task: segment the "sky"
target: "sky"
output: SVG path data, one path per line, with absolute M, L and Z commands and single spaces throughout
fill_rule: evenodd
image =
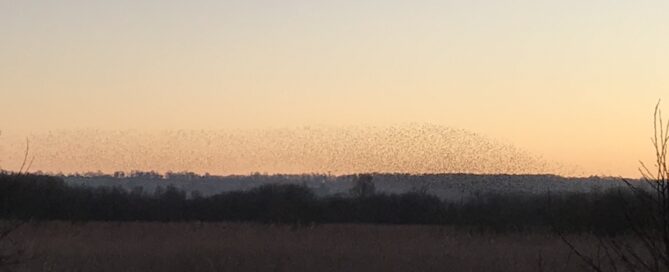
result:
M 669 1 L 660 0 L 618 1 L 605 0 L 431 1 L 317 1 L 297 0 L 275 1 L 220 1 L 206 0 L 182 1 L 0 0 L 0 152 L 0 167 L 14 168 L 25 137 L 38 139 L 54 131 L 72 136 L 83 130 L 111 136 L 116 131 L 165 131 L 186 130 L 211 131 L 270 130 L 283 128 L 369 126 L 401 127 L 407 124 L 427 124 L 470 131 L 523 150 L 546 161 L 577 167 L 581 174 L 637 176 L 638 160 L 651 161 L 652 110 L 659 99 L 669 99 Z M 61 160 L 41 158 L 36 154 L 36 167 L 67 172 L 83 170 Z M 50 147 L 72 158 L 82 158 L 68 147 L 72 141 L 96 143 L 94 137 L 62 138 Z M 149 151 L 140 153 L 132 161 L 151 160 L 160 165 L 158 155 Z M 110 146 L 99 152 L 110 153 Z

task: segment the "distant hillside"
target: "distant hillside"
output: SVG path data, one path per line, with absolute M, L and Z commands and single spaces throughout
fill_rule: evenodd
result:
M 377 191 L 389 193 L 401 193 L 415 191 L 420 191 L 435 195 L 445 200 L 454 202 L 465 201 L 478 195 L 519 193 L 524 194 L 534 194 L 572 192 L 585 192 L 598 191 L 625 186 L 619 179 L 594 177 L 586 178 L 568 178 L 551 175 L 486 175 L 464 174 L 433 174 L 419 175 L 397 174 L 373 174 Z M 317 175 L 271 175 L 221 176 L 199 175 L 191 173 L 170 173 L 163 175 L 152 172 L 135 172 L 128 175 L 118 173 L 114 175 L 93 174 L 62 177 L 69 185 L 98 187 L 102 186 L 109 187 L 117 186 L 129 190 L 142 187 L 145 192 L 152 192 L 161 187 L 173 186 L 187 192 L 198 192 L 205 196 L 226 192 L 251 189 L 266 184 L 300 184 L 308 187 L 321 196 L 347 193 L 353 185 L 353 175 L 339 176 Z

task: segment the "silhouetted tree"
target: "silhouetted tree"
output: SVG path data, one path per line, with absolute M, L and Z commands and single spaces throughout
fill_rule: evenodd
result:
M 669 271 L 669 170 L 667 156 L 669 149 L 669 123 L 665 125 L 658 102 L 655 108 L 654 119 L 654 134 L 651 140 L 654 148 L 656 160 L 653 171 L 641 162 L 640 171 L 643 177 L 641 183 L 633 183 L 623 179 L 632 195 L 615 202 L 624 205 L 618 207 L 607 205 L 608 214 L 625 215 L 627 226 L 625 227 L 633 238 L 614 236 L 599 240 L 599 246 L 604 252 L 603 256 L 593 256 L 582 252 L 567 239 L 562 236 L 567 245 L 595 271 L 616 271 L 625 269 L 627 271 L 647 271 L 652 272 Z
M 350 191 L 351 195 L 356 198 L 362 198 L 369 197 L 374 195 L 376 191 L 375 186 L 373 180 L 373 176 L 369 174 L 361 174 L 354 176 L 353 186 Z
M 10 238 L 10 235 L 24 223 L 24 221 L 13 218 L 4 218 L 5 220 L 0 221 L 0 268 L 5 268 L 9 266 L 17 264 L 22 261 L 24 251 L 18 243 Z M 0 210 L 0 214 L 7 214 L 11 212 L 9 207 L 10 197 L 17 185 L 16 182 L 17 179 L 25 178 L 31 167 L 34 157 L 29 160 L 30 150 L 30 143 L 27 138 L 24 159 L 18 172 L 12 174 L 4 171 L 0 171 L 0 199 L 1 203 Z

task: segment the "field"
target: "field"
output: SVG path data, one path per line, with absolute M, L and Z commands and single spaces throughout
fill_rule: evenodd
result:
M 22 264 L 11 267 L 12 271 L 520 271 L 586 271 L 582 262 L 557 236 L 544 232 L 498 234 L 474 232 L 438 226 L 380 225 L 323 225 L 307 227 L 297 227 L 286 225 L 274 225 L 214 223 L 98 223 L 74 224 L 66 222 L 50 222 L 26 224 L 10 236 L 27 251 Z M 568 237 L 579 245 L 593 245 L 592 237 L 582 235 Z

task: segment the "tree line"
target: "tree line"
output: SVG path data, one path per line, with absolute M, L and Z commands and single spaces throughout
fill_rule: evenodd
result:
M 140 187 L 129 191 L 118 187 L 102 187 L 68 186 L 61 178 L 43 175 L 13 175 L 0 173 L 0 219 L 11 220 L 63 220 L 79 222 L 96 221 L 203 221 L 249 222 L 304 225 L 330 223 L 417 224 L 447 225 L 494 231 L 519 231 L 557 228 L 563 231 L 614 234 L 630 230 L 630 214 L 636 217 L 631 220 L 637 223 L 646 218 L 651 210 L 624 188 L 600 192 L 532 195 L 508 194 L 493 194 L 477 196 L 475 200 L 455 203 L 444 201 L 423 190 L 398 194 L 376 193 L 371 175 L 359 175 L 349 193 L 322 197 L 317 197 L 313 191 L 305 186 L 293 184 L 271 184 L 244 191 L 227 192 L 206 197 L 197 192 L 187 193 L 170 186 L 147 192 Z

